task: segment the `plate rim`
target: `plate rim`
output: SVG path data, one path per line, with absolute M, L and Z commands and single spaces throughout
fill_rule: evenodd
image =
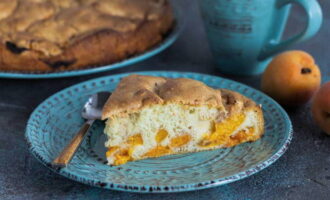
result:
M 77 76 L 93 74 L 102 72 L 109 71 L 120 68 L 127 67 L 133 64 L 140 62 L 156 55 L 160 53 L 166 49 L 174 43 L 177 39 L 181 33 L 185 25 L 185 19 L 180 7 L 172 2 L 172 6 L 175 20 L 174 27 L 162 41 L 158 45 L 154 46 L 146 51 L 129 58 L 110 64 L 101 66 L 82 69 L 62 71 L 57 72 L 41 73 L 28 73 L 10 72 L 12 71 L 6 72 L 0 70 L 0 78 L 13 79 L 43 79 L 58 78 L 73 77 Z
M 63 89 L 50 96 L 40 103 L 33 111 L 28 119 L 25 131 L 25 141 L 27 142 L 30 153 L 40 162 L 49 169 L 58 174 L 74 181 L 92 186 L 97 187 L 119 191 L 122 191 L 138 193 L 164 193 L 183 192 L 211 188 L 218 186 L 223 185 L 244 179 L 257 173 L 270 166 L 278 160 L 286 151 L 288 149 L 293 137 L 293 132 L 292 123 L 287 113 L 277 102 L 267 95 L 262 92 L 247 85 L 233 80 L 214 75 L 193 72 L 175 71 L 160 71 L 142 71 L 122 73 L 111 75 L 103 76 L 78 83 Z M 35 150 L 34 150 L 29 138 L 30 127 L 36 115 L 42 107 L 50 100 L 61 94 L 90 82 L 95 82 L 114 77 L 119 78 L 124 77 L 131 74 L 142 74 L 146 75 L 165 74 L 179 74 L 179 77 L 183 77 L 188 76 L 192 77 L 197 76 L 201 77 L 221 79 L 229 83 L 241 85 L 254 92 L 262 94 L 272 104 L 279 109 L 281 116 L 285 122 L 285 128 L 287 131 L 287 137 L 283 140 L 283 144 L 276 152 L 261 163 L 252 166 L 246 170 L 238 172 L 233 175 L 208 181 L 203 183 L 194 183 L 179 185 L 158 186 L 161 187 L 168 187 L 168 189 L 155 190 L 151 190 L 132 189 L 136 187 L 140 188 L 144 187 L 149 188 L 154 186 L 147 185 L 141 186 L 122 184 L 116 184 L 111 182 L 107 182 L 106 185 L 112 185 L 115 187 L 108 187 L 101 183 L 89 178 L 84 177 L 82 179 L 75 175 L 62 170 L 59 168 L 55 168 L 48 162 Z

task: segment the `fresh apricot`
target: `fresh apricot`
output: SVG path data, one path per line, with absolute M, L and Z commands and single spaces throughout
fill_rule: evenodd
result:
M 312 108 L 311 106 L 312 115 L 314 120 L 320 127 L 323 131 L 330 135 L 330 82 L 326 82 L 328 83 L 323 84 L 319 90 L 316 93 L 312 100 Z
M 261 85 L 261 89 L 267 94 L 272 97 L 280 103 L 284 105 L 298 105 L 303 104 L 309 101 L 315 92 L 319 88 L 321 81 L 321 74 L 319 68 L 315 63 L 313 57 L 309 54 L 303 51 L 294 50 L 296 51 L 288 51 L 280 54 L 275 57 L 268 66 L 264 73 L 262 77 Z

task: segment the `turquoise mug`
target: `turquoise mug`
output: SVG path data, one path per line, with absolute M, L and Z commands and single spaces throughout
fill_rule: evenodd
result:
M 211 50 L 215 59 L 217 66 L 223 73 L 239 75 L 254 75 L 261 74 L 267 66 L 273 55 L 286 49 L 292 45 L 310 38 L 316 34 L 322 23 L 322 12 L 320 6 L 316 0 L 199 0 L 199 6 L 205 27 Z M 287 21 L 292 3 L 300 5 L 305 11 L 307 15 L 307 21 L 306 26 L 302 32 L 284 41 L 280 41 Z

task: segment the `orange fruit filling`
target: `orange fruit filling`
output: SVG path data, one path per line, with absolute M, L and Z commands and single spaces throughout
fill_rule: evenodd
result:
M 116 151 L 120 148 L 117 146 L 109 147 L 107 152 L 106 153 L 106 157 L 110 157 L 113 153 L 115 153 L 114 156 L 115 158 L 114 165 L 120 165 L 125 163 L 132 159 L 132 155 L 134 148 L 134 146 L 143 144 L 143 140 L 141 134 L 136 134 L 132 136 L 131 136 L 127 139 L 127 143 L 129 146 L 129 148 L 125 149 L 121 149 L 120 151 Z
M 143 144 L 143 140 L 141 134 L 135 134 L 137 135 L 130 136 L 127 141 L 128 144 L 131 145 L 141 145 Z
M 218 123 L 214 124 L 213 130 L 212 132 L 205 135 L 199 144 L 200 146 L 205 147 L 212 147 L 226 144 L 232 140 L 231 135 L 244 121 L 245 119 L 245 115 L 243 114 L 238 114 L 231 117 L 220 123 Z M 236 144 L 234 141 L 233 145 L 240 143 L 237 140 Z
M 166 130 L 162 129 L 160 129 L 156 135 L 156 139 L 155 137 L 157 143 L 159 144 L 161 142 L 168 136 L 168 132 Z
M 171 147 L 180 147 L 186 144 L 191 140 L 191 136 L 187 134 L 183 135 L 182 135 L 171 139 L 170 144 Z
M 156 146 L 156 147 L 152 149 L 148 152 L 146 154 L 145 153 L 143 157 L 157 157 L 171 153 L 171 151 L 169 147 L 167 146 Z
M 121 150 L 117 153 L 116 153 L 114 157 L 115 157 L 114 165 L 120 165 L 125 163 L 129 161 L 130 159 L 131 161 L 131 155 L 130 157 L 128 149 L 123 149 Z
M 112 155 L 118 148 L 119 150 L 119 147 L 117 146 L 112 146 L 114 147 L 109 147 L 107 152 L 106 153 L 106 157 L 108 157 Z
M 250 127 L 246 129 L 248 130 L 242 130 L 236 133 L 235 135 L 231 136 L 230 137 L 230 141 L 229 139 L 225 146 L 227 147 L 231 147 L 241 143 L 244 142 L 249 141 L 253 141 L 259 138 L 253 134 L 254 132 L 254 127 Z
M 204 147 L 212 147 L 222 145 L 226 147 L 231 147 L 246 141 L 253 141 L 259 138 L 253 134 L 255 130 L 254 127 L 249 127 L 246 129 L 238 132 L 233 135 L 231 134 L 245 121 L 245 114 L 238 114 L 231 117 L 220 123 L 213 123 L 212 132 L 204 135 L 203 139 L 198 143 L 199 146 Z M 143 155 L 142 157 L 158 157 L 169 154 L 172 152 L 171 148 L 175 148 L 184 146 L 192 140 L 191 135 L 187 134 L 181 135 L 171 139 L 169 146 L 163 146 L 159 144 L 168 136 L 168 132 L 164 129 L 160 129 L 156 134 L 155 139 L 158 145 Z M 105 155 L 108 157 L 114 155 L 114 165 L 120 165 L 132 160 L 132 154 L 134 149 L 136 145 L 143 145 L 143 139 L 141 134 L 137 134 L 128 138 L 127 143 L 129 148 L 121 149 L 117 146 L 110 147 Z

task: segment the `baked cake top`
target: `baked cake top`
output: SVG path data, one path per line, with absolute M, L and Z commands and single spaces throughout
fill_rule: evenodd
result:
M 164 13 L 164 7 L 168 6 L 167 1 L 163 0 L 0 0 L 0 39 L 2 43 L 9 43 L 21 48 L 30 49 L 41 52 L 47 56 L 55 56 L 61 54 L 65 47 L 84 37 L 103 30 L 109 30 L 119 34 L 134 31 L 144 22 L 159 19 Z
M 207 105 L 225 110 L 222 103 L 221 92 L 210 87 L 199 81 L 183 78 L 178 78 L 174 79 L 159 77 L 136 75 L 131 75 L 122 79 L 121 81 L 104 106 L 102 116 L 103 119 L 110 118 L 113 116 L 121 116 L 138 111 L 146 106 L 156 104 L 173 103 L 177 103 L 185 105 L 194 105 L 192 106 Z

